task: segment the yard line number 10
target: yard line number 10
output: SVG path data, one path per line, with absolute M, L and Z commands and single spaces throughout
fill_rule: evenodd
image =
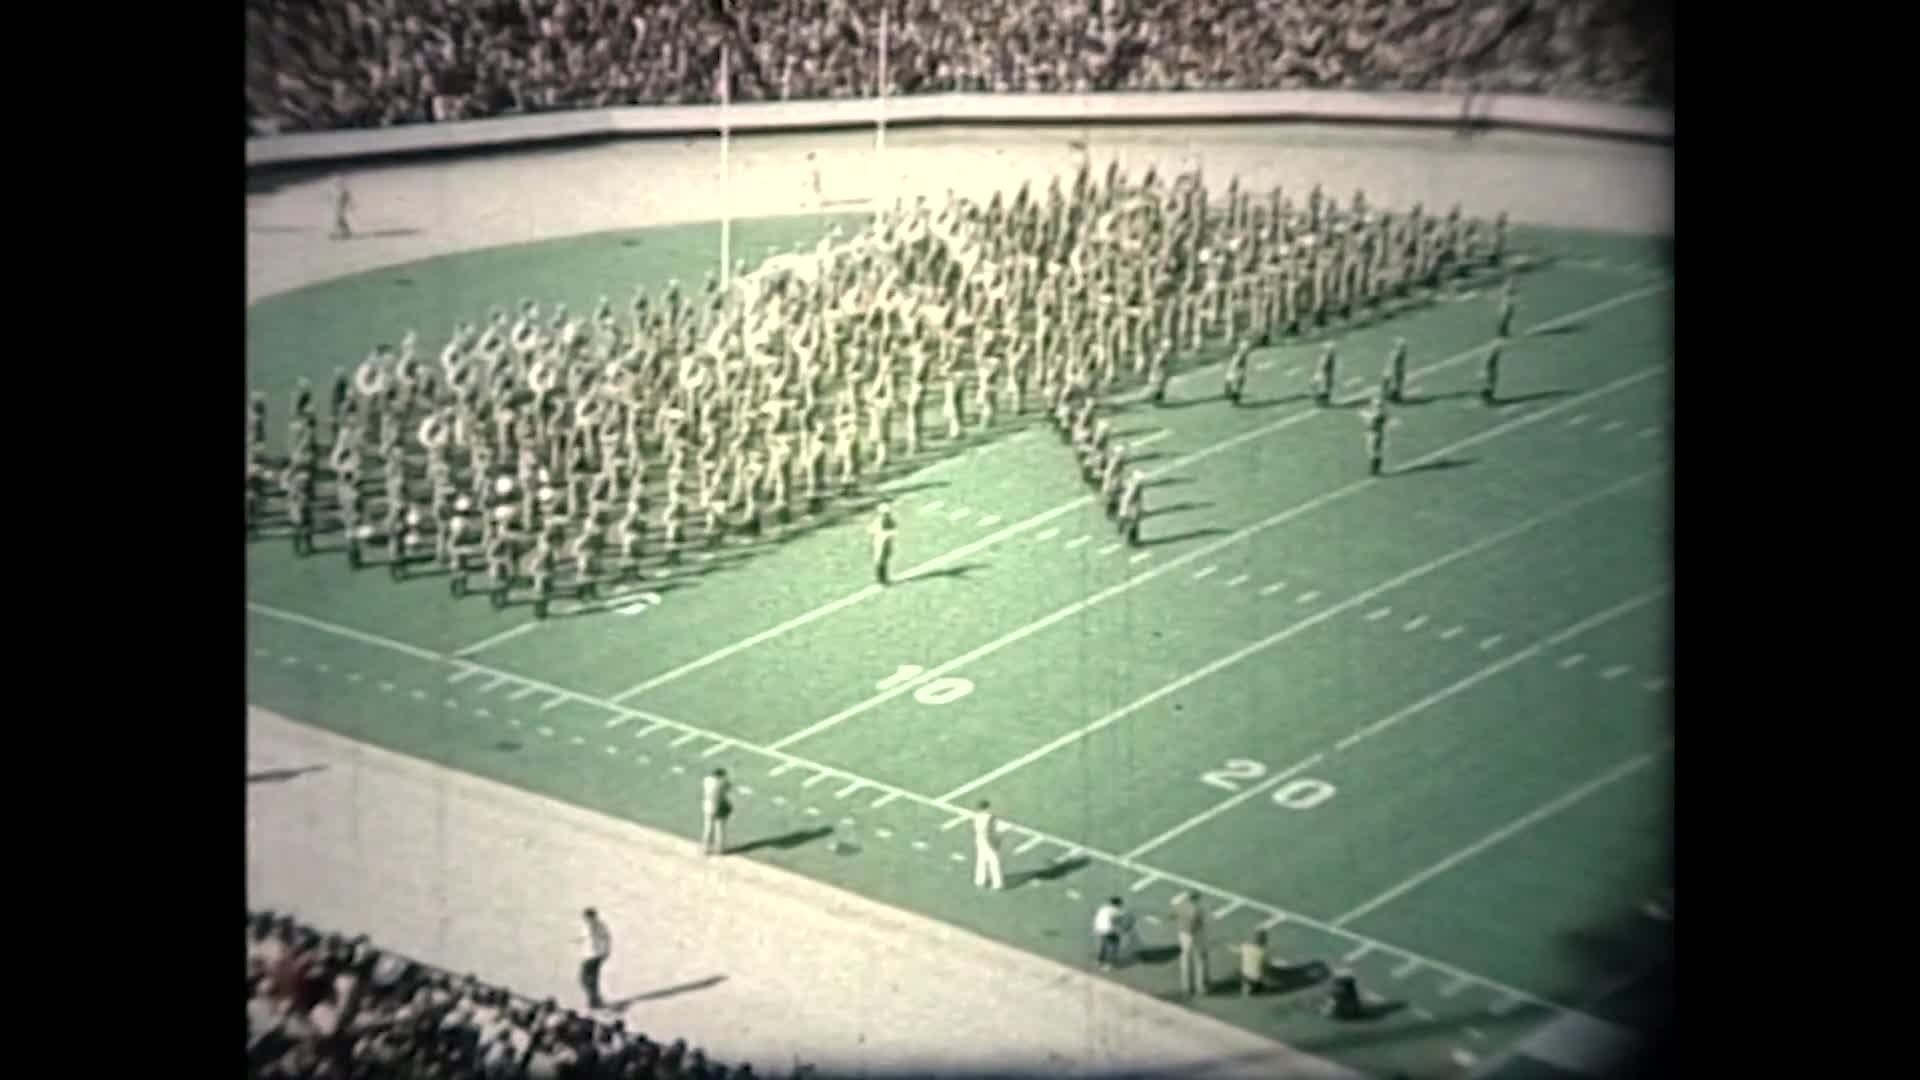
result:
M 1302 777 L 1285 782 L 1272 791 L 1271 799 L 1274 804 L 1291 810 L 1309 810 L 1321 805 L 1336 794 L 1335 786 L 1324 781 Z M 1234 793 L 1242 790 L 1241 784 L 1260 780 L 1267 775 L 1268 769 L 1263 763 L 1248 759 L 1228 759 L 1221 768 L 1202 774 L 1201 782 Z

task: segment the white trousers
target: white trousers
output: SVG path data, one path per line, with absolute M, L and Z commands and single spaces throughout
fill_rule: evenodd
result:
M 975 887 L 989 887 L 996 890 L 1002 889 L 1004 885 L 999 854 L 993 847 L 977 843 L 974 879 Z

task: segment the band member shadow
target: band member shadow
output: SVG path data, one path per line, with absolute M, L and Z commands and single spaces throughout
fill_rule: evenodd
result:
M 710 988 L 726 981 L 728 976 L 722 974 L 707 977 L 655 990 L 638 993 L 608 1003 L 608 1010 L 620 1013 L 635 1004 L 663 999 Z
M 1468 467 L 1476 463 L 1477 459 L 1469 457 L 1454 458 L 1448 457 L 1411 465 L 1396 469 L 1386 470 L 1392 475 L 1405 475 L 1429 471 L 1441 471 Z
M 1005 883 L 1007 890 L 1015 889 L 1030 883 L 1043 882 L 1056 882 L 1090 865 L 1091 859 L 1083 854 L 1067 859 L 1050 863 L 1038 869 L 1019 871 L 1007 876 Z
M 1298 964 L 1269 963 L 1264 971 L 1260 985 L 1252 990 L 1252 997 L 1277 997 L 1291 994 L 1323 984 L 1331 978 L 1332 970 L 1324 961 L 1310 960 Z M 1211 993 L 1240 993 L 1241 983 L 1237 974 L 1226 978 L 1213 980 Z
M 1252 409 L 1261 410 L 1273 408 L 1285 405 L 1306 403 L 1312 400 L 1312 395 L 1304 392 L 1299 392 L 1270 398 L 1243 401 L 1239 407 L 1243 409 Z
M 1217 527 L 1206 527 L 1160 537 L 1142 539 L 1138 546 L 1143 548 L 1175 543 L 1223 534 L 1228 530 Z
M 1496 394 L 1488 403 L 1497 406 L 1508 406 L 1532 403 L 1538 401 L 1557 399 L 1573 395 L 1576 391 L 1567 387 L 1507 396 Z
M 911 576 L 900 579 L 900 584 L 934 579 L 951 578 L 960 579 L 975 571 L 985 569 L 989 564 L 975 562 L 918 573 Z
M 834 830 L 833 826 L 823 825 L 758 839 L 734 846 L 727 850 L 727 855 L 740 855 L 762 850 L 793 850 L 831 835 Z

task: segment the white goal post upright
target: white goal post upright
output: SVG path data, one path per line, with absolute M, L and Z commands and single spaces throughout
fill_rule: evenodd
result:
M 720 281 L 723 295 L 730 282 L 731 265 L 730 242 L 731 207 L 730 194 L 730 126 L 729 122 L 730 94 L 729 46 L 723 45 L 719 72 L 720 121 L 720 145 L 722 184 L 722 204 L 720 246 Z

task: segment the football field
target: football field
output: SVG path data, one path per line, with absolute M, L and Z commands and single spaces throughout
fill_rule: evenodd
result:
M 1193 1007 L 1367 1071 L 1432 1077 L 1490 1067 L 1542 1076 L 1583 1071 L 1634 1036 L 1660 945 L 1641 904 L 1669 882 L 1671 285 L 1660 244 L 1641 237 L 1516 229 L 1514 244 L 1536 264 L 1518 277 L 1517 337 L 1504 348 L 1498 401 L 1479 400 L 1481 361 L 1494 333 L 1498 285 L 1481 278 L 1310 341 L 1255 351 L 1244 404 L 1223 401 L 1217 361 L 1187 361 L 1161 407 L 1129 397 L 1113 424 L 1150 478 L 1141 546 L 1124 545 L 1051 428 L 1029 417 L 929 449 L 854 502 L 777 538 L 725 545 L 536 622 L 529 607 L 450 596 L 446 578 L 421 569 L 397 584 L 380 564 L 351 572 L 333 537 L 305 560 L 274 536 L 248 545 L 249 700 L 306 722 L 692 838 L 701 774 L 724 765 L 738 785 L 733 845 L 758 858 L 1085 969 L 1094 907 L 1114 895 L 1143 915 L 1144 956 L 1109 977 L 1161 996 L 1177 991 L 1168 904 L 1179 890 L 1198 891 L 1212 915 L 1212 976 L 1224 986 L 1237 968 L 1227 948 L 1264 928 L 1298 982 L 1250 999 L 1225 990 Z M 599 295 L 699 280 L 714 258 L 711 226 L 604 234 L 454 256 L 344 278 L 265 300 L 249 308 L 249 385 L 268 392 L 277 437 L 295 377 L 316 383 L 415 327 L 433 357 L 449 327 L 527 297 L 588 313 Z M 1358 409 L 1398 336 L 1409 342 L 1410 397 L 1388 432 L 1386 477 L 1368 478 Z M 1005 893 L 975 891 L 967 811 L 983 798 L 1008 822 Z M 1315 963 L 1353 971 L 1381 1015 L 1359 1024 L 1322 1019 Z M 893 586 L 873 585 L 864 526 L 879 497 L 892 499 L 900 525 Z M 830 218 L 739 222 L 736 253 L 816 239 Z M 1304 392 L 1326 339 L 1339 348 L 1340 401 L 1318 409 Z

